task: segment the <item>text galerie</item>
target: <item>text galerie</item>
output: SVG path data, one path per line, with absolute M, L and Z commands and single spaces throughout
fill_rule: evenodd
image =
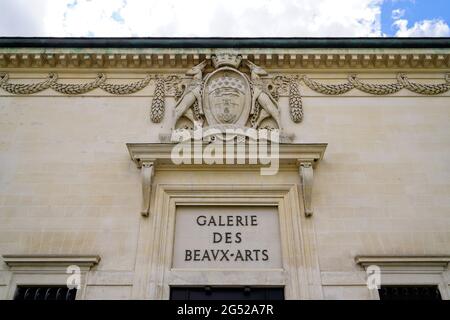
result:
M 202 262 L 209 262 L 213 261 L 225 262 L 234 261 L 232 262 L 268 261 L 269 257 L 268 250 L 264 249 L 237 249 L 233 250 L 229 249 L 185 249 L 185 261 Z M 254 227 L 258 226 L 258 220 L 256 215 L 220 215 L 216 216 L 212 215 L 208 217 L 204 215 L 201 215 L 196 218 L 196 224 L 201 227 Z M 242 244 L 242 232 L 212 232 L 212 244 L 216 245 L 225 244 Z
M 186 130 L 176 131 L 172 133 L 172 141 L 180 141 L 173 148 L 171 152 L 171 159 L 173 163 L 177 165 L 184 164 L 202 164 L 213 165 L 211 164 L 228 165 L 232 164 L 245 165 L 261 165 L 261 175 L 274 175 L 278 173 L 279 165 L 279 130 L 256 130 L 252 128 L 228 128 L 224 130 L 210 127 L 211 128 L 199 128 L 193 131 Z

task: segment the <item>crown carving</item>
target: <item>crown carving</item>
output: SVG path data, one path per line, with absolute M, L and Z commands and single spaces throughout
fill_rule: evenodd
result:
M 212 56 L 212 62 L 214 67 L 217 68 L 224 66 L 230 66 L 236 68 L 238 68 L 242 60 L 242 56 L 241 55 L 222 53 L 224 54 L 217 54 Z
M 208 87 L 208 92 L 211 92 L 217 90 L 215 89 L 220 89 L 229 88 L 234 89 L 238 91 L 243 92 L 245 91 L 245 86 L 243 82 L 237 78 L 224 76 L 211 82 Z

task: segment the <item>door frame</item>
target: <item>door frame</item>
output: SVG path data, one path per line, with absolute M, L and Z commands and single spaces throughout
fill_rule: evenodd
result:
M 237 185 L 223 184 L 158 184 L 154 191 L 150 221 L 142 224 L 140 232 L 136 267 L 141 266 L 142 270 L 136 269 L 132 296 L 157 300 L 170 298 L 170 286 L 193 286 L 197 285 L 224 286 L 283 286 L 285 290 L 285 299 L 319 299 L 323 298 L 317 254 L 315 250 L 313 226 L 311 219 L 305 218 L 304 209 L 299 200 L 300 191 L 297 184 L 241 184 Z M 181 206 L 273 206 L 278 207 L 282 256 L 282 269 L 206 269 L 196 270 L 172 268 L 176 207 Z

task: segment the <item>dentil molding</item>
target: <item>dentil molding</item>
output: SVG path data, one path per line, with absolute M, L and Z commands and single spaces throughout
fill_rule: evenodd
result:
M 63 68 L 67 69 L 80 68 L 86 69 L 93 68 L 129 68 L 133 69 L 150 68 L 182 68 L 191 67 L 204 60 L 208 60 L 215 54 L 215 50 L 156 50 L 152 51 L 139 49 L 129 50 L 93 50 L 82 49 L 77 51 L 69 50 L 9 49 L 0 49 L 0 68 Z M 374 50 L 329 50 L 233 50 L 234 54 L 241 54 L 244 60 L 248 60 L 265 68 L 287 68 L 323 69 L 364 68 L 374 69 L 395 68 L 450 68 L 450 62 L 448 50 L 401 50 L 378 52 Z

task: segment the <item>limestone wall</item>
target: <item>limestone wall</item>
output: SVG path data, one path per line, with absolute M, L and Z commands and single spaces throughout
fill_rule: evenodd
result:
M 159 142 L 159 134 L 170 130 L 174 98 L 168 97 L 165 118 L 161 124 L 153 124 L 148 117 L 154 86 L 150 85 L 138 93 L 116 97 L 97 89 L 84 95 L 68 96 L 47 90 L 33 95 L 19 96 L 0 91 L 0 254 L 99 254 L 102 262 L 89 273 L 84 299 L 120 299 L 133 297 L 133 287 L 145 285 L 137 283 L 135 271 L 145 269 L 137 257 L 139 233 L 151 220 L 140 215 L 141 188 L 140 173 L 130 158 L 125 144 L 132 142 Z M 371 297 L 365 285 L 365 272 L 354 260 L 356 255 L 450 255 L 450 93 L 433 96 L 418 95 L 404 89 L 395 94 L 381 97 L 354 90 L 341 96 L 323 96 L 302 85 L 300 89 L 303 97 L 304 120 L 296 125 L 289 118 L 287 97 L 280 97 L 280 112 L 285 133 L 294 134 L 296 143 L 329 143 L 324 158 L 315 170 L 313 200 L 314 215 L 309 218 L 313 228 L 324 299 L 367 299 Z M 299 183 L 297 172 L 288 170 L 268 179 L 251 173 L 234 175 L 232 183 Z M 156 172 L 156 181 L 212 183 L 229 179 L 230 175 L 197 176 L 193 173 L 182 177 L 170 172 Z M 5 263 L 0 265 L 0 299 L 10 298 L 8 288 L 12 275 Z M 388 71 L 379 73 L 358 71 L 364 80 L 380 83 L 393 81 L 396 74 Z M 409 74 L 417 82 L 435 83 L 443 81 L 443 71 Z M 346 80 L 347 72 L 308 73 L 311 77 L 332 83 Z M 43 77 L 33 71 L 11 73 L 12 81 L 27 81 Z M 110 76 L 115 81 L 122 82 L 140 80 L 143 75 L 135 73 L 121 73 Z M 75 82 L 94 75 L 83 73 L 78 75 L 72 71 L 63 76 Z

